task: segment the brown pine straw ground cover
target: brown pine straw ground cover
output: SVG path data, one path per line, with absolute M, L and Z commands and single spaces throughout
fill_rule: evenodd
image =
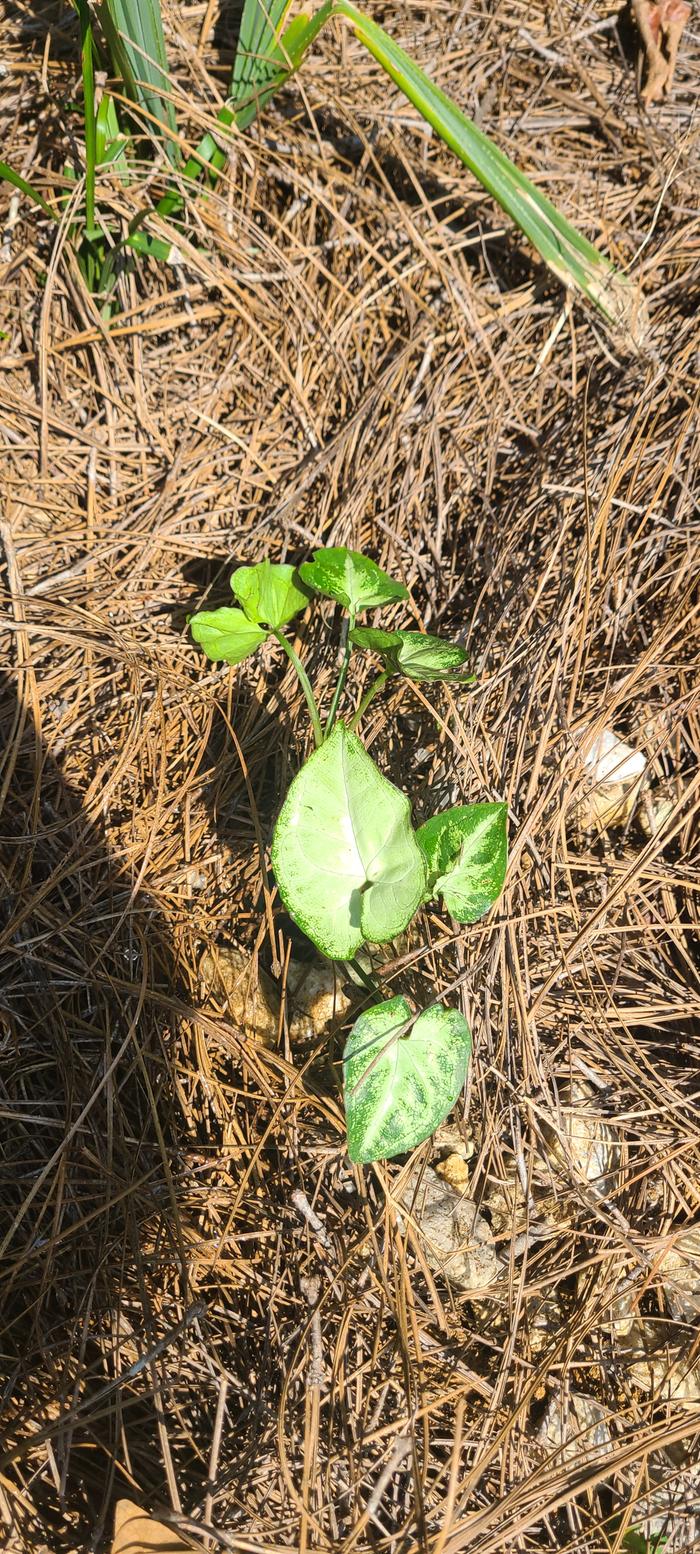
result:
M 645 112 L 611 7 L 490 3 L 380 7 L 379 18 L 585 231 L 642 281 L 652 317 L 651 354 L 637 360 L 551 284 L 525 244 L 341 29 L 324 37 L 304 72 L 238 145 L 218 196 L 193 206 L 178 270 L 138 263 L 120 282 L 120 314 L 106 327 L 86 294 L 68 243 L 2 191 L 2 429 L 1 1053 L 0 1526 L 6 1548 L 63 1554 L 109 1546 L 115 1501 L 123 1495 L 236 1552 L 606 1550 L 616 1542 L 601 1524 L 698 1460 L 698 1410 L 637 1387 L 610 1312 L 621 1289 L 645 1319 L 669 1327 L 662 1258 L 680 1231 L 700 1222 L 697 923 L 700 732 L 698 686 L 698 14 L 685 32 L 673 98 Z M 264 859 L 275 807 L 310 743 L 299 693 L 278 656 L 264 652 L 237 671 L 208 665 L 189 640 L 185 615 L 204 600 L 225 602 L 232 565 L 262 557 L 301 559 L 319 542 L 363 547 L 410 584 L 417 622 L 469 644 L 476 686 L 424 697 L 405 683 L 380 699 L 365 731 L 380 765 L 414 793 L 417 818 L 443 804 L 505 795 L 511 807 L 511 859 L 505 897 L 484 922 L 462 931 L 433 909 L 387 961 L 386 988 L 413 986 L 429 998 L 455 983 L 476 1044 L 463 1116 L 474 1137 L 469 1193 L 487 1206 L 499 1184 L 520 1182 L 520 1201 L 494 1226 L 505 1275 L 484 1304 L 429 1271 L 423 1245 L 391 1198 L 401 1163 L 354 1171 L 347 1161 L 337 1079 L 342 1030 L 293 1050 L 284 1024 L 275 1048 L 260 1046 L 203 994 L 199 969 L 205 949 L 235 943 L 283 980 L 291 940 Z M 3 25 L 2 155 L 32 176 L 60 168 L 78 129 L 74 22 L 67 8 L 18 0 Z M 573 736 L 586 723 L 613 728 L 648 756 L 650 786 L 674 804 L 659 836 L 647 838 L 637 811 L 625 828 L 581 835 L 575 816 L 582 785 Z M 170 5 L 168 44 L 194 139 L 225 85 L 233 32 L 210 5 Z M 585 1080 L 594 1124 L 616 1142 L 616 1170 L 603 1197 L 546 1140 L 563 1085 Z M 536 1437 L 543 1409 L 569 1390 L 591 1393 L 607 1410 L 612 1441 L 561 1459 Z M 560 1214 L 546 1236 L 527 1236 L 527 1192 L 546 1168 Z M 104 178 L 99 196 L 128 219 L 145 204 L 151 169 L 127 190 Z M 334 669 L 308 624 L 302 646 L 317 677 Z M 691 1311 L 676 1338 L 689 1365 L 700 1347 Z M 294 1203 L 301 1191 L 324 1227 L 318 1234 Z

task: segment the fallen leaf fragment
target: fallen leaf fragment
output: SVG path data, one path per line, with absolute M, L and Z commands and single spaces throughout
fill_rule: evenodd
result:
M 279 1025 L 279 996 L 272 980 L 261 967 L 256 967 L 252 957 L 237 945 L 207 949 L 201 958 L 199 972 L 203 993 L 221 1000 L 232 1023 L 258 1040 L 263 1046 L 272 1047 L 276 1042 Z
M 657 799 L 655 795 L 645 794 L 639 817 L 639 823 L 644 834 L 649 838 L 660 835 L 669 821 L 676 807 L 674 799 L 662 797 Z
M 221 1000 L 232 1022 L 269 1049 L 276 1045 L 281 1022 L 281 1003 L 279 989 L 267 972 L 257 964 L 254 957 L 236 944 L 208 948 L 201 957 L 199 972 L 203 995 Z M 287 979 L 289 1033 L 291 1040 L 306 1040 L 321 1033 L 334 1021 L 342 1019 L 351 1002 L 333 965 L 314 962 L 305 963 L 290 961 Z
M 647 104 L 662 99 L 669 94 L 674 78 L 680 40 L 685 26 L 691 14 L 691 6 L 683 0 L 636 0 L 631 0 L 632 13 L 635 19 L 643 47 L 646 78 L 641 91 L 642 100 Z
M 700 1464 L 677 1463 L 668 1453 L 655 1453 L 649 1462 L 649 1478 L 654 1484 L 648 1493 L 636 1501 L 634 1507 L 634 1523 L 653 1548 L 653 1539 L 662 1539 L 659 1549 L 663 1548 L 664 1554 L 682 1554 L 697 1545 L 700 1534 Z M 683 1453 L 687 1458 L 687 1443 L 680 1444 Z
M 694 1226 L 678 1235 L 658 1265 L 658 1273 L 670 1311 L 675 1320 L 697 1324 L 700 1320 L 700 1226 Z
M 700 1407 L 700 1366 L 693 1364 L 688 1355 L 677 1347 L 659 1341 L 658 1329 L 655 1324 L 641 1320 L 635 1323 L 624 1344 L 624 1349 L 631 1358 L 626 1374 L 630 1382 L 642 1392 L 652 1394 L 656 1402 L 683 1404 L 695 1408 Z
M 577 804 L 576 813 L 579 824 L 584 830 L 601 830 L 626 824 L 636 804 L 647 763 L 644 754 L 630 746 L 611 729 L 605 729 L 589 744 L 590 730 L 585 729 L 578 735 L 582 762 L 586 780 L 586 790 Z
M 468 1184 L 469 1174 L 467 1163 L 463 1156 L 457 1152 L 453 1152 L 435 1166 L 435 1170 L 442 1180 L 457 1191 L 464 1192 Z
M 204 1554 L 203 1545 L 193 1542 L 185 1542 L 173 1529 L 153 1519 L 150 1515 L 128 1500 L 122 1499 L 116 1505 L 114 1533 L 111 1554 L 194 1554 Z

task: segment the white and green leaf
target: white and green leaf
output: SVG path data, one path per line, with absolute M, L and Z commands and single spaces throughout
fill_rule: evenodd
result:
M 433 1005 L 414 1018 L 406 998 L 399 996 L 368 1009 L 355 1023 L 344 1049 L 344 1094 L 349 1155 L 354 1162 L 365 1163 L 394 1156 L 414 1149 L 442 1123 L 460 1095 L 466 1079 L 472 1044 L 469 1027 L 460 1012 Z
M 239 567 L 231 577 L 231 588 L 250 621 L 278 629 L 306 607 L 309 601 L 309 591 L 302 587 L 296 567 L 288 564 L 271 563 L 268 559 L 255 565 Z
M 409 596 L 405 586 L 388 575 L 369 557 L 343 547 L 329 547 L 315 551 L 313 561 L 302 564 L 299 570 L 302 580 L 313 590 L 342 604 L 355 615 L 365 609 L 395 602 Z
M 239 663 L 254 653 L 269 634 L 267 630 L 249 619 L 242 610 L 234 607 L 223 607 L 213 611 L 201 611 L 190 618 L 189 623 L 193 638 L 203 649 L 208 658 L 233 664 Z
M 354 645 L 378 653 L 394 673 L 400 673 L 413 681 L 457 681 L 463 683 L 474 678 L 455 673 L 466 661 L 468 654 L 463 647 L 432 635 L 414 631 L 402 631 L 388 632 L 373 628 L 360 627 L 352 630 L 350 636 Z
M 380 942 L 391 940 L 407 926 L 424 897 L 427 871 L 411 825 L 409 799 L 382 775 L 358 738 L 340 722 L 325 743 L 310 756 L 290 787 L 275 827 L 272 848 L 272 863 L 282 901 L 292 917 L 322 953 L 332 959 L 351 959 L 365 941 Z
M 426 861 L 429 897 L 441 895 L 453 918 L 462 923 L 475 922 L 488 911 L 502 891 L 506 873 L 508 852 L 507 833 L 507 805 L 503 803 L 482 803 L 452 808 L 430 819 L 417 830 L 417 840 Z

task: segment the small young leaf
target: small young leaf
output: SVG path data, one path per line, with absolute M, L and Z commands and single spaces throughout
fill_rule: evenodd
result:
M 410 806 L 407 797 L 381 774 L 357 737 L 339 722 L 326 742 L 310 756 L 291 785 L 275 827 L 272 848 L 272 864 L 282 900 L 292 917 L 322 953 L 332 959 L 351 959 L 364 941 L 386 942 L 405 929 L 425 895 L 426 869 L 410 823 Z
M 202 611 L 191 617 L 189 623 L 193 638 L 203 649 L 207 657 L 215 661 L 223 660 L 230 664 L 239 663 L 252 654 L 267 637 L 268 631 L 249 620 L 242 610 L 229 607 L 223 607 L 213 611 Z
M 435 636 L 413 631 L 386 632 L 377 629 L 360 627 L 351 632 L 351 640 L 355 645 L 380 654 L 393 671 L 415 681 L 436 681 L 441 680 L 465 682 L 474 677 L 457 675 L 453 671 L 466 662 L 468 654 L 465 649 Z
M 230 581 L 233 592 L 249 620 L 278 629 L 289 621 L 309 603 L 309 591 L 301 587 L 296 568 L 292 565 L 271 563 L 268 559 L 255 565 L 240 567 L 233 574 Z
M 412 1150 L 440 1125 L 456 1101 L 465 1082 L 471 1050 L 471 1034 L 465 1019 L 456 1011 L 433 1005 L 413 1020 L 407 1000 L 399 996 L 371 1008 L 357 1019 L 344 1048 L 344 1089 L 349 1155 L 354 1162 L 366 1163 Z
M 442 895 L 448 909 L 457 922 L 474 922 L 488 910 L 502 891 L 507 865 L 507 805 L 503 803 L 483 803 L 452 808 L 432 818 L 419 828 L 416 835 L 427 864 L 429 896 Z
M 340 547 L 315 550 L 313 562 L 303 563 L 299 570 L 303 581 L 316 591 L 339 602 L 355 614 L 362 610 L 404 599 L 409 595 L 405 586 L 389 577 L 369 558 L 360 553 Z

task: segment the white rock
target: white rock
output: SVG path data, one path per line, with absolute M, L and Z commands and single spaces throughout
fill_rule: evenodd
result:
M 571 1084 L 565 1083 L 559 1087 L 559 1105 L 553 1112 L 551 1122 L 542 1126 L 553 1160 L 570 1168 L 576 1179 L 586 1181 L 597 1194 L 604 1196 L 610 1193 L 615 1183 L 615 1175 L 619 1160 L 619 1142 L 615 1130 L 597 1111 L 597 1092 L 585 1080 L 575 1079 Z
M 321 1033 L 333 1022 L 341 1020 L 352 1002 L 343 990 L 342 980 L 332 963 L 311 962 L 307 963 L 291 961 L 288 969 L 287 986 L 292 1007 L 290 1023 L 290 1035 L 292 1040 Z
M 610 729 L 604 729 L 587 750 L 584 739 L 582 754 L 583 763 L 591 780 L 595 783 L 612 783 L 626 786 L 634 782 L 643 775 L 647 764 L 645 756 L 639 751 L 630 746 Z
M 576 1392 L 559 1392 L 551 1396 L 537 1432 L 537 1439 L 548 1453 L 556 1452 L 562 1462 L 576 1460 L 581 1464 L 599 1456 L 610 1447 L 612 1439 L 608 1422 L 608 1412 L 595 1398 Z
M 419 1231 L 427 1261 L 430 1267 L 464 1289 L 481 1291 L 495 1283 L 503 1270 L 497 1255 L 490 1228 L 474 1202 L 442 1180 L 432 1168 L 415 1167 L 400 1192 L 400 1201 L 409 1214 L 413 1227 Z
M 199 968 L 203 994 L 218 999 L 233 1022 L 268 1047 L 275 1045 L 281 1024 L 279 987 L 260 966 L 256 967 L 250 953 L 235 944 L 205 950 Z M 332 963 L 300 963 L 292 961 L 288 969 L 287 985 L 289 1030 L 291 1040 L 307 1039 L 324 1031 L 333 1021 L 341 1018 L 351 1005 Z
M 654 1261 L 669 1309 L 675 1320 L 696 1323 L 700 1322 L 700 1226 L 692 1227 L 678 1235 L 661 1260 L 656 1255 Z

